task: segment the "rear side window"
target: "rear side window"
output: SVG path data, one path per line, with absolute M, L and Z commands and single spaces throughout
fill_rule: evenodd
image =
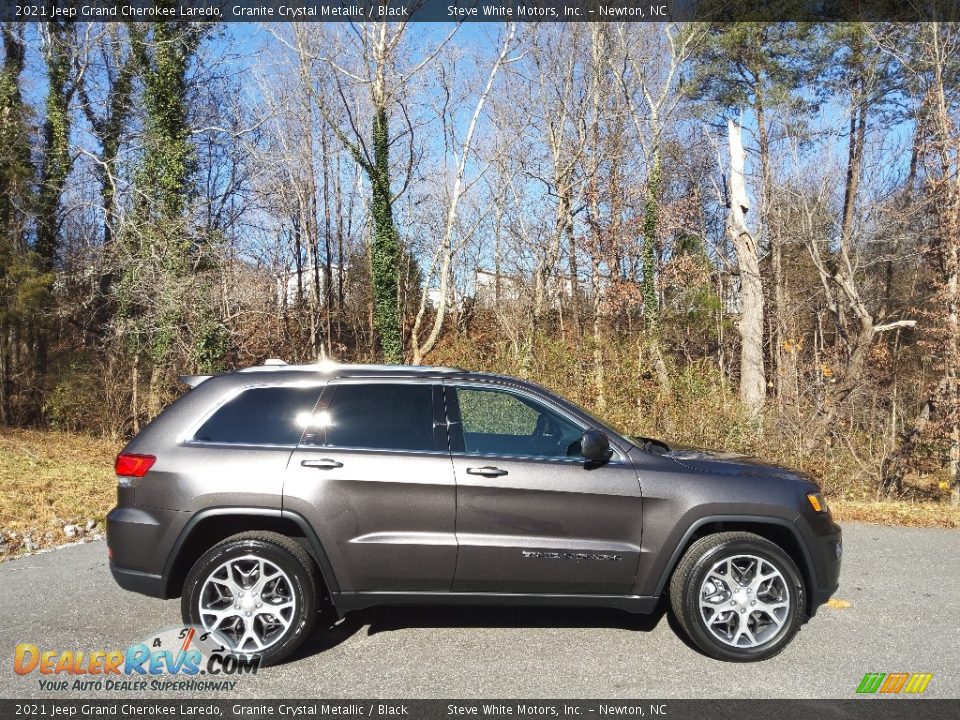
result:
M 303 440 L 304 444 L 336 447 L 409 451 L 429 451 L 435 449 L 433 425 L 433 389 L 431 385 L 411 384 L 370 383 L 334 385 L 332 398 L 326 410 L 317 413 Z
M 318 387 L 260 387 L 245 390 L 218 409 L 196 432 L 193 440 L 206 442 L 246 444 L 297 445 L 323 388 Z

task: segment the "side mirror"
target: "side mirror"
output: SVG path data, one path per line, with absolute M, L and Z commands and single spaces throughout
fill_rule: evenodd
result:
M 608 461 L 612 455 L 612 449 L 611 449 L 608 436 L 604 432 L 597 430 L 588 430 L 583 433 L 581 440 L 581 451 L 584 458 L 593 463 L 603 463 Z

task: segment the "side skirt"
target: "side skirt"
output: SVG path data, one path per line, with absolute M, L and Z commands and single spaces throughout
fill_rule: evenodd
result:
M 658 598 L 651 596 L 622 595 L 491 593 L 431 592 L 331 592 L 331 600 L 339 615 L 369 607 L 383 605 L 426 605 L 519 606 L 602 607 L 618 609 L 637 614 L 650 614 L 657 608 Z

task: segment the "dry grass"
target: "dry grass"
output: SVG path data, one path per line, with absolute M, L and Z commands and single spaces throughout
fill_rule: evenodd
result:
M 116 441 L 59 432 L 0 428 L 0 559 L 31 549 L 28 544 L 38 548 L 53 546 L 78 538 L 91 518 L 98 524 L 91 534 L 102 531 L 105 515 L 116 500 L 116 486 L 112 468 L 114 458 L 120 447 Z M 80 524 L 81 532 L 71 539 L 63 533 L 66 524 Z
M 929 502 L 846 500 L 830 499 L 829 504 L 835 518 L 842 522 L 859 522 L 875 524 L 917 527 L 932 527 L 960 529 L 960 507 L 955 507 L 945 503 Z

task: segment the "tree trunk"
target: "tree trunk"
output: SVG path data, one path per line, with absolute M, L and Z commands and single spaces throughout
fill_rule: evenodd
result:
M 11 421 L 11 418 L 9 398 L 11 386 L 10 380 L 9 353 L 8 347 L 9 333 L 7 321 L 0 321 L 0 424 L 9 425 Z
M 567 238 L 568 270 L 570 277 L 570 305 L 573 322 L 574 334 L 578 339 L 582 334 L 580 311 L 580 291 L 578 279 L 578 270 L 576 252 L 576 242 L 572 209 L 572 187 L 568 182 L 562 189 L 558 187 L 560 193 L 559 214 L 559 221 Z
M 948 415 L 948 476 L 951 504 L 960 506 L 960 420 L 957 416 L 960 405 L 960 380 L 958 374 L 960 359 L 960 188 L 951 188 L 947 190 L 948 200 L 944 212 L 948 215 L 945 230 L 950 236 L 944 239 L 947 245 L 946 260 L 947 347 L 945 353 L 946 407 Z M 960 178 L 956 178 L 952 183 L 960 183 Z
M 740 292 L 741 312 L 738 328 L 741 339 L 740 400 L 754 418 L 759 418 L 763 410 L 766 394 L 763 348 L 764 301 L 757 246 L 755 239 L 745 224 L 745 214 L 749 206 L 744 181 L 743 169 L 745 157 L 741 139 L 741 128 L 728 119 L 730 163 L 729 193 L 728 197 L 729 207 L 725 233 L 734 245 L 739 265 L 741 286 Z
M 659 199 L 662 169 L 659 145 L 653 147 L 651 167 L 648 172 L 644 213 L 644 232 L 641 250 L 643 307 L 647 326 L 656 334 L 658 330 L 659 316 L 659 301 L 656 282 L 656 238 L 659 221 Z
M 331 343 L 332 329 L 333 294 L 332 281 L 332 229 L 331 216 L 329 145 L 325 128 L 321 138 L 321 151 L 323 155 L 323 195 L 325 255 L 323 270 L 324 310 L 325 326 L 325 356 L 330 356 L 332 349 Z
M 783 354 L 783 328 L 785 313 L 785 286 L 783 270 L 782 245 L 778 230 L 771 221 L 772 185 L 770 146 L 764 103 L 762 93 L 758 92 L 756 96 L 755 109 L 757 117 L 759 150 L 761 167 L 761 198 L 760 225 L 769 245 L 771 262 L 772 306 L 769 310 L 772 369 L 776 381 L 776 395 L 778 403 L 782 403 L 785 377 Z
M 54 276 L 59 248 L 59 231 L 61 196 L 72 165 L 69 141 L 71 124 L 70 101 L 73 91 L 68 76 L 71 69 L 70 45 L 73 32 L 64 24 L 50 22 L 49 26 L 48 45 L 45 52 L 48 80 L 46 107 L 47 112 L 43 129 L 43 150 L 40 183 L 37 195 L 36 250 L 43 287 L 42 308 L 36 319 L 36 340 L 35 355 L 37 416 L 42 414 L 43 387 L 47 371 L 54 298 L 53 294 Z
M 140 430 L 139 415 L 139 352 L 134 352 L 133 356 L 131 374 L 131 406 L 132 428 L 133 434 L 138 434 Z
M 389 134 L 387 108 L 382 104 L 375 107 L 372 133 L 373 137 L 374 161 L 370 177 L 372 193 L 371 211 L 373 220 L 372 269 L 373 293 L 374 297 L 373 320 L 383 358 L 387 363 L 399 363 L 404 359 L 398 305 L 399 289 L 400 244 L 392 213 L 392 196 L 390 183 Z

